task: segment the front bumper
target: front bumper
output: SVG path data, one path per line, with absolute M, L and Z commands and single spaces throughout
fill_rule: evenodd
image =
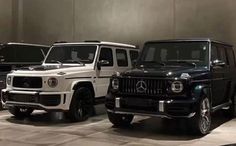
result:
M 49 92 L 29 91 L 14 91 L 3 89 L 2 92 L 2 103 L 4 107 L 16 106 L 27 107 L 31 107 L 36 109 L 40 109 L 48 111 L 51 110 L 60 110 L 64 111 L 65 110 L 69 110 L 69 105 L 71 94 L 70 92 Z
M 110 112 L 120 114 L 144 115 L 156 117 L 175 118 L 189 118 L 193 117 L 196 113 L 198 105 L 198 99 L 195 99 L 177 100 L 170 99 L 166 100 L 159 100 L 143 98 L 132 97 L 116 97 L 112 94 L 108 94 L 106 97 L 106 105 L 105 103 L 108 112 Z

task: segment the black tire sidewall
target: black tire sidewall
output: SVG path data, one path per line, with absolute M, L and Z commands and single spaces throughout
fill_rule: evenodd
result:
M 207 96 L 203 96 L 203 97 L 200 101 L 197 108 L 196 115 L 192 118 L 191 119 L 190 126 L 191 126 L 193 131 L 191 131 L 195 134 L 200 135 L 205 135 L 209 133 L 210 131 L 212 121 L 211 120 L 211 113 L 210 111 L 209 115 L 210 124 L 207 130 L 205 131 L 204 132 L 201 128 L 201 123 L 202 125 L 201 120 L 202 120 L 201 117 L 201 105 L 204 99 L 208 98 L 209 103 L 210 107 L 211 110 L 211 104 L 209 98 Z
M 111 123 L 116 126 L 126 126 L 130 125 L 130 124 L 132 121 L 134 116 L 132 115 L 117 114 L 111 112 L 107 112 L 108 118 Z M 125 117 L 125 120 L 122 118 Z
M 73 122 L 77 122 L 87 120 L 91 112 L 87 111 L 87 113 L 83 113 L 85 114 L 81 117 L 78 112 L 79 108 L 82 108 L 82 112 L 83 110 L 83 106 L 87 106 L 85 107 L 90 108 L 92 109 L 87 109 L 87 110 L 92 110 L 93 106 L 93 98 L 91 90 L 85 87 L 80 87 L 74 92 L 70 106 L 70 108 L 67 114 L 66 114 L 69 119 Z M 87 95 L 87 97 L 84 97 L 84 95 Z M 84 105 L 85 104 L 87 105 Z

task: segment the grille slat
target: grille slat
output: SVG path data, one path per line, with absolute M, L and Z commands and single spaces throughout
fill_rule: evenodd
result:
M 162 79 L 149 79 L 131 78 L 121 78 L 119 79 L 121 84 L 120 88 L 120 92 L 123 94 L 131 94 L 136 95 L 134 94 L 147 95 L 159 95 L 163 94 L 166 90 L 165 90 L 167 87 L 167 81 Z M 145 90 L 141 92 L 137 90 L 138 82 L 142 81 L 142 83 L 146 84 L 145 86 Z

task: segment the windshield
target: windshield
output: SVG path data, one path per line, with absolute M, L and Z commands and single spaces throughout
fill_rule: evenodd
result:
M 77 46 L 74 45 L 70 46 L 55 46 L 51 48 L 51 50 L 48 55 L 46 59 L 45 63 L 65 63 L 72 64 L 70 63 L 81 64 L 89 64 L 93 62 L 95 55 L 97 47 L 98 46 L 90 45 L 92 46 L 85 45 Z
M 0 48 L 0 62 L 1 64 L 16 63 L 20 63 L 37 64 L 41 64 L 41 63 L 44 59 L 44 54 L 47 53 L 48 47 L 33 46 L 23 45 L 1 45 Z
M 146 44 L 142 53 L 141 57 L 139 61 L 139 64 L 146 65 L 156 65 L 160 66 L 171 65 L 181 65 L 202 66 L 208 66 L 209 59 L 208 42 L 164 42 L 159 43 L 150 43 Z

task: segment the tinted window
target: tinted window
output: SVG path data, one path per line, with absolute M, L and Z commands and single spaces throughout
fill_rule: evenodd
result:
M 83 63 L 87 64 L 92 63 L 94 59 L 97 46 L 79 46 L 73 45 L 69 46 L 67 45 L 65 46 L 54 46 L 49 53 L 49 54 L 46 60 L 46 63 L 59 63 L 57 62 L 65 63 L 69 63 L 67 64 L 73 63 L 78 64 Z
M 209 61 L 209 55 L 208 42 L 166 42 L 160 43 L 156 42 L 158 43 L 150 43 L 146 44 L 143 51 L 140 59 L 142 59 L 138 62 L 144 65 L 152 65 L 150 66 L 163 64 L 168 65 L 186 65 L 195 64 L 199 66 L 207 66 Z
M 211 50 L 211 61 L 218 60 L 219 59 L 217 47 L 212 45 Z
M 219 60 L 221 60 L 225 62 L 227 64 L 229 64 L 226 57 L 226 51 L 224 47 L 220 46 L 219 47 L 219 51 L 218 49 L 219 53 Z
M 101 48 L 100 54 L 99 61 L 104 60 L 108 61 L 110 63 L 102 66 L 113 66 L 113 56 L 112 49 L 108 48 Z
M 117 49 L 116 51 L 117 65 L 120 66 L 128 66 L 128 63 L 127 54 L 126 50 Z
M 138 51 L 136 51 L 130 50 L 130 55 L 131 61 L 137 60 L 139 53 L 138 55 Z
M 229 61 L 230 66 L 235 66 L 234 52 L 232 48 L 228 48 L 227 51 L 227 53 Z
M 26 63 L 31 62 L 40 63 L 44 58 L 45 57 L 43 53 L 45 53 L 43 52 L 49 48 L 36 46 L 20 45 L 5 45 L 1 47 L 0 50 L 1 61 L 4 62 L 28 62 Z

